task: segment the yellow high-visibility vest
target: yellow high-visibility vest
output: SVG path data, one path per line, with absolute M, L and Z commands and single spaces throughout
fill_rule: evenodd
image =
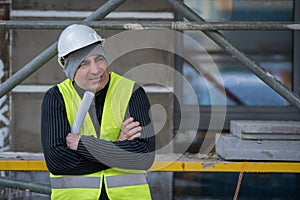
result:
M 100 197 L 103 180 L 104 181 L 107 194 L 111 200 L 120 199 L 120 200 L 137 199 L 146 200 L 151 199 L 150 189 L 146 179 L 146 175 L 145 171 L 136 171 L 124 170 L 113 168 L 109 168 L 109 169 L 90 174 L 82 175 L 54 175 L 50 173 L 50 177 L 52 190 L 51 199 L 58 200 L 65 200 L 69 199 L 76 200 L 96 200 Z M 124 119 L 126 110 L 133 90 L 134 82 L 119 75 L 111 72 L 109 85 L 104 105 L 101 124 L 101 131 L 100 138 L 111 141 L 116 141 L 119 135 L 122 123 Z M 71 127 L 74 120 L 82 100 L 74 88 L 71 80 L 68 79 L 57 85 L 63 97 L 66 108 L 68 120 Z M 87 112 L 87 114 L 80 131 L 80 135 L 87 135 L 97 137 L 90 115 Z

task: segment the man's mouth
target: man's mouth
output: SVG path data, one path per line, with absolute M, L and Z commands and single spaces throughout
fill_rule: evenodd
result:
M 104 76 L 104 72 L 100 73 L 99 74 L 99 75 L 94 76 L 89 79 L 91 81 L 101 81 L 101 80 Z

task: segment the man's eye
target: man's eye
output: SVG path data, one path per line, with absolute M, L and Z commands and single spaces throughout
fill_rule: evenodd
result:
M 89 63 L 86 62 L 83 62 L 79 65 L 81 66 L 85 66 Z
M 94 60 L 96 60 L 96 62 L 104 60 L 103 59 L 103 57 L 101 56 L 99 57 L 98 57 Z

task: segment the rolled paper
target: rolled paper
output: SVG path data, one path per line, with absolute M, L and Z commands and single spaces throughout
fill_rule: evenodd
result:
M 89 109 L 95 95 L 95 94 L 89 91 L 86 91 L 84 94 L 82 101 L 80 105 L 76 116 L 71 129 L 71 133 L 78 134 L 79 134 L 81 127 L 83 123 L 85 117 Z

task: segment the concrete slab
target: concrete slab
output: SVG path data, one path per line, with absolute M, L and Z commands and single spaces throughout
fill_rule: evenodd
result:
M 266 161 L 264 160 L 285 161 L 300 161 L 300 140 L 291 141 L 293 140 L 244 140 L 231 134 L 216 134 L 216 153 L 220 156 L 226 160 L 261 160 Z
M 275 140 L 300 140 L 300 121 L 250 121 L 234 120 L 230 122 L 230 130 L 232 134 L 240 138 L 245 139 L 252 139 Z

